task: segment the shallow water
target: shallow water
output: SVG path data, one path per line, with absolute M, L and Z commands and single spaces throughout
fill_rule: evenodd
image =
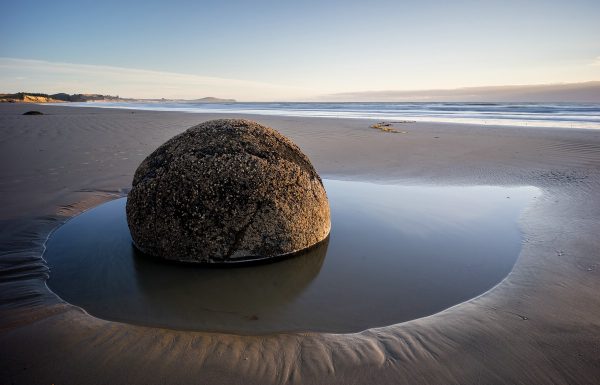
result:
M 573 128 L 600 129 L 600 104 L 584 103 L 475 103 L 443 102 L 407 102 L 367 103 L 363 102 L 339 103 L 219 103 L 169 102 L 102 102 L 88 103 L 61 103 L 60 106 L 83 107 L 96 107 L 201 113 L 245 114 L 284 116 L 374 119 L 381 120 L 406 120 L 471 124 Z
M 361 182 L 325 180 L 332 213 L 332 230 L 329 239 L 307 253 L 270 264 L 232 268 L 211 268 L 163 263 L 139 254 L 132 245 L 125 217 L 125 198 L 109 202 L 76 217 L 58 229 L 48 241 L 45 257 L 51 269 L 49 287 L 64 299 L 101 318 L 140 324 L 183 329 L 223 331 L 238 333 L 258 333 L 303 330 L 338 332 L 353 332 L 427 316 L 481 294 L 500 282 L 510 271 L 521 249 L 521 236 L 517 223 L 521 210 L 541 192 L 535 187 L 497 187 L 493 186 L 449 187 L 384 185 Z

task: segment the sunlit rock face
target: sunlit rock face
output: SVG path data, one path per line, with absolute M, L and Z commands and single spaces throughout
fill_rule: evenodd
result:
M 330 213 L 328 201 L 321 179 L 308 159 L 294 143 L 273 129 L 248 120 L 221 119 L 206 122 L 191 128 L 167 141 L 144 160 L 136 171 L 126 207 L 128 224 L 135 245 L 146 254 L 176 261 L 206 263 L 232 263 L 258 259 L 268 259 L 296 252 L 317 244 L 328 236 L 330 229 Z

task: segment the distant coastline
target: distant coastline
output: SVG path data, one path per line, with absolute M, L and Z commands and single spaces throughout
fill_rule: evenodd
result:
M 585 103 L 600 104 L 600 80 L 576 83 L 514 85 L 469 87 L 446 89 L 398 90 L 382 90 L 347 92 L 321 95 L 290 100 L 278 100 L 264 101 L 260 103 L 466 103 L 486 105 L 500 103 Z M 57 93 L 53 94 L 23 91 L 15 93 L 0 93 L 0 102 L 20 103 L 99 102 L 134 103 L 187 103 L 218 104 L 239 103 L 236 99 L 230 98 L 206 97 L 194 99 L 172 98 L 123 98 L 118 95 Z
M 25 92 L 20 92 L 9 94 L 0 94 L 0 103 L 51 103 L 74 102 L 78 103 L 87 102 L 139 102 L 150 103 L 154 102 L 201 103 L 235 103 L 236 99 L 225 99 L 213 97 L 207 97 L 189 100 L 183 99 L 146 99 L 122 98 L 118 96 L 95 94 L 74 94 L 60 93 L 52 94 Z

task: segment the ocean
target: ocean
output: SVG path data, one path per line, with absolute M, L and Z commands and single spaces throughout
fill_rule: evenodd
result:
M 245 114 L 308 117 L 371 119 L 382 121 L 397 121 L 404 120 L 430 122 L 457 123 L 484 125 L 500 125 L 569 128 L 600 129 L 600 104 L 548 103 L 467 103 L 449 102 L 427 103 L 422 102 L 406 103 L 360 103 L 356 102 L 346 103 L 323 103 L 283 102 L 261 103 L 226 103 L 222 104 L 183 102 L 88 102 L 61 104 L 78 107 L 96 107 L 134 109 L 164 111 L 179 111 L 193 113 Z

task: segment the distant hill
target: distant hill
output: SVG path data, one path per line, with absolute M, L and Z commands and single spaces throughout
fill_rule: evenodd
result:
M 124 101 L 127 99 L 122 99 L 117 96 L 94 94 L 72 94 L 72 95 L 64 93 L 50 94 L 39 93 L 19 92 L 20 93 L 8 94 L 0 94 L 0 102 L 19 103 L 45 103 L 68 102 L 106 101 Z
M 203 98 L 191 100 L 186 100 L 187 102 L 202 103 L 234 103 L 237 101 L 234 99 L 224 99 L 213 97 L 205 97 Z
M 190 103 L 236 103 L 236 99 L 228 99 L 212 97 L 203 97 L 205 98 L 193 99 L 167 99 L 163 98 L 159 99 L 134 99 L 134 101 L 147 102 L 167 102 Z
M 68 102 L 77 102 L 100 101 L 124 101 L 129 99 L 123 99 L 118 96 L 105 95 L 97 94 L 72 94 L 72 95 L 64 93 L 60 93 L 51 95 L 49 95 L 53 98 Z

